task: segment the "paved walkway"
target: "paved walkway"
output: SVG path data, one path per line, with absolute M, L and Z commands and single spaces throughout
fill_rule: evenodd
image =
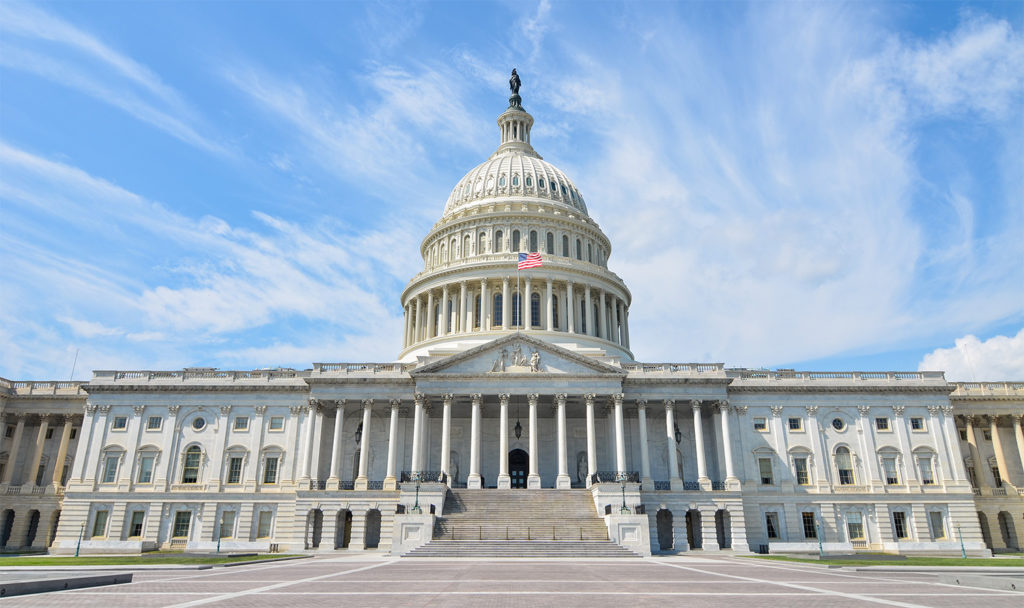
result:
M 149 608 L 205 606 L 227 607 L 356 606 L 376 607 L 411 606 L 462 607 L 485 605 L 489 608 L 516 606 L 572 608 L 685 605 L 689 608 L 707 606 L 768 606 L 805 607 L 891 606 L 936 608 L 974 606 L 1018 608 L 1024 604 L 1024 594 L 939 584 L 936 573 L 888 573 L 843 571 L 812 565 L 765 562 L 741 558 L 670 557 L 639 560 L 595 560 L 583 561 L 394 559 L 354 557 L 328 557 L 200 571 L 137 572 L 133 583 L 110 587 L 56 592 L 3 599 L 4 608 L 57 605 L 108 608 L 145 606 Z

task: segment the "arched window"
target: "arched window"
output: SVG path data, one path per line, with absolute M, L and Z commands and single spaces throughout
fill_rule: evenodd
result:
M 581 333 L 586 334 L 587 332 L 587 318 L 586 302 L 581 300 L 580 305 L 580 319 Z
M 478 255 L 485 253 L 485 243 L 486 237 L 484 232 L 480 232 L 478 236 L 477 247 L 477 251 Z
M 501 293 L 496 293 L 493 298 L 493 306 L 492 310 L 493 322 L 494 326 L 501 326 L 503 323 L 503 297 Z
M 444 244 L 442 244 L 440 248 L 440 261 L 443 263 L 447 261 L 446 253 L 446 249 Z
M 839 446 L 835 452 L 835 462 L 841 486 L 842 485 L 853 485 L 855 481 L 852 459 L 849 449 L 844 446 Z
M 535 230 L 531 230 L 529 240 L 529 251 L 532 253 L 538 251 L 538 235 Z
M 458 256 L 458 242 L 456 238 L 452 236 L 450 244 L 450 257 L 452 261 L 456 260 Z
M 186 484 L 193 484 L 198 483 L 199 471 L 201 460 L 201 447 L 194 445 L 186 450 L 183 463 L 181 483 Z
M 519 183 L 519 179 L 518 175 L 512 177 L 512 184 L 514 187 L 518 187 L 520 182 Z
M 554 254 L 554 236 L 552 232 L 548 232 L 546 238 L 546 253 L 550 254 Z
M 560 329 L 559 325 L 558 302 L 558 298 L 554 296 L 552 303 L 552 327 L 556 330 Z
M 582 260 L 582 243 L 580 239 L 576 239 L 576 257 L 578 260 Z
M 468 234 L 464 238 L 464 246 L 462 251 L 462 255 L 467 258 L 470 254 L 471 248 L 471 238 Z
M 442 309 L 439 301 L 434 307 L 434 323 L 433 321 L 434 332 L 431 337 L 436 336 L 439 331 L 441 324 L 440 316 Z
M 531 327 L 541 327 L 540 318 L 540 293 L 534 293 L 530 295 L 531 318 Z
M 500 252 L 503 247 L 503 233 L 500 229 L 495 232 L 494 243 L 494 247 L 493 252 Z
M 474 327 L 479 328 L 481 325 L 481 299 L 480 295 L 476 295 L 474 299 Z
M 446 332 L 450 334 L 452 330 L 453 316 L 453 303 L 450 299 L 447 303 L 447 311 L 448 313 L 447 317 Z
M 512 234 L 512 252 L 520 252 L 520 230 L 514 230 Z
M 562 257 L 569 257 L 570 255 L 569 237 L 566 235 L 562 235 Z
M 527 176 L 525 181 L 526 185 L 527 188 L 531 188 L 533 184 L 532 182 L 532 178 L 531 176 Z
M 593 263 L 593 257 L 592 244 L 588 242 L 587 247 L 587 254 L 588 262 Z
M 522 325 L 521 319 L 520 292 L 514 292 L 512 296 L 512 326 L 518 326 Z

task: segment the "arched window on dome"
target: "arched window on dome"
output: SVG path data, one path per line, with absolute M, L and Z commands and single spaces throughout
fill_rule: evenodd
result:
M 586 334 L 587 332 L 587 313 L 586 304 L 585 300 L 580 300 L 580 321 L 581 333 Z
M 554 255 L 554 236 L 552 232 L 548 232 L 546 236 L 546 252 L 550 255 Z
M 555 296 L 552 300 L 552 324 L 553 329 L 558 330 L 560 329 L 559 320 L 558 306 L 559 298 Z
M 500 229 L 495 232 L 494 243 L 494 247 L 493 252 L 500 252 L 503 248 L 503 233 Z
M 480 328 L 481 324 L 481 298 L 479 294 L 474 297 L 474 328 Z
M 521 315 L 522 311 L 520 301 L 520 295 L 518 291 L 512 293 L 512 326 L 517 327 L 522 326 Z
M 545 190 L 546 186 L 546 181 L 543 177 L 538 180 L 538 188 L 541 190 Z
M 446 253 L 446 249 L 444 244 L 443 243 L 440 247 L 440 262 L 443 263 L 447 261 Z
M 503 323 L 503 296 L 500 292 L 494 294 L 492 311 L 493 323 L 494 326 L 501 326 Z
M 550 180 L 549 183 L 549 187 L 552 194 L 556 194 L 557 192 L 557 188 L 556 184 L 554 180 Z
M 578 260 L 582 260 L 582 243 L 580 239 L 576 239 L 576 257 Z
M 464 245 L 462 251 L 463 257 L 469 257 L 471 250 L 471 238 L 468 234 L 464 238 Z
M 514 175 L 512 179 L 512 186 L 514 187 L 518 187 L 520 182 L 519 179 L 518 175 Z
M 439 301 L 436 305 L 435 303 L 433 314 L 434 314 L 433 325 L 434 330 L 431 337 L 435 337 L 439 332 L 441 325 L 441 317 L 442 307 Z
M 519 230 L 514 230 L 512 234 L 512 252 L 519 252 L 521 243 L 520 232 Z
M 525 184 L 527 188 L 532 188 L 533 184 L 533 181 L 531 176 L 527 176 L 525 180 Z
M 593 263 L 593 253 L 592 244 L 588 242 L 587 247 L 587 254 L 588 262 Z
M 569 237 L 566 235 L 562 235 L 562 257 L 570 257 L 570 252 Z
M 536 231 L 531 229 L 529 239 L 529 252 L 533 253 L 538 251 L 538 235 Z
M 535 292 L 530 295 L 531 322 L 532 320 L 531 326 L 537 328 L 541 327 L 540 318 L 540 312 L 541 308 L 540 303 L 540 294 Z
M 506 183 L 506 179 L 504 175 L 503 174 L 500 178 L 499 182 L 499 186 L 503 188 L 505 187 Z
M 485 249 L 486 233 L 481 231 L 478 236 L 477 247 L 477 253 L 481 254 L 485 253 Z

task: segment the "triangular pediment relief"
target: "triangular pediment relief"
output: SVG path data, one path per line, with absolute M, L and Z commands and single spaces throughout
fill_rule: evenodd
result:
M 442 375 L 562 375 L 625 376 L 626 372 L 620 368 L 583 356 L 566 349 L 523 334 L 513 334 L 427 364 L 410 372 L 411 376 Z

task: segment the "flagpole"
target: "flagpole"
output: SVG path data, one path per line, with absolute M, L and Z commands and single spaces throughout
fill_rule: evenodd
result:
M 517 308 L 517 312 L 519 316 L 519 320 L 520 328 L 523 324 L 523 295 L 521 291 L 520 282 L 519 255 L 517 252 L 516 264 L 517 268 L 517 283 L 516 288 L 519 298 Z

